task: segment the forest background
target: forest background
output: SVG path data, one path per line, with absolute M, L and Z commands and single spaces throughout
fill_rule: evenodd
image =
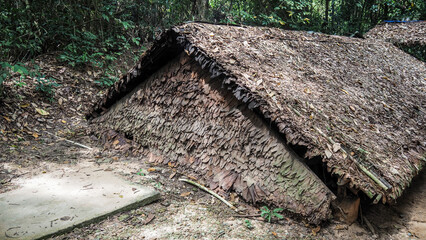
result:
M 252 0 L 66 0 L 14 0 L 0 0 L 0 97 L 2 83 L 6 81 L 14 74 L 25 76 L 37 77 L 42 91 L 48 91 L 55 87 L 55 80 L 39 76 L 37 65 L 28 63 L 41 54 L 54 52 L 58 60 L 76 69 L 85 70 L 94 69 L 102 72 L 96 82 L 102 86 L 110 86 L 117 80 L 119 75 L 127 70 L 117 66 L 117 61 L 123 54 L 128 53 L 136 60 L 154 38 L 166 28 L 187 21 L 196 21 L 276 27 L 286 29 L 303 30 L 358 37 L 379 23 L 385 20 L 408 21 L 426 19 L 426 1 L 422 0 Z

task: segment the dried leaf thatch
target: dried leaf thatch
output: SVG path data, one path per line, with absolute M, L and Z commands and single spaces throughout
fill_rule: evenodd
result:
M 233 93 L 236 98 L 269 121 L 285 139 L 290 146 L 297 147 L 302 156 L 309 159 L 320 155 L 327 164 L 328 171 L 338 176 L 340 182 L 346 182 L 353 189 L 360 189 L 371 198 L 385 202 L 394 202 L 425 165 L 426 133 L 426 65 L 404 53 L 389 43 L 380 41 L 356 39 L 338 36 L 258 27 L 241 27 L 195 23 L 176 27 L 164 33 L 142 57 L 139 63 L 107 92 L 105 99 L 97 105 L 91 115 L 95 116 L 107 109 L 141 83 L 162 66 L 183 51 L 211 74 L 211 79 L 220 79 L 223 87 Z
M 365 36 L 367 38 L 384 40 L 396 44 L 403 44 L 407 46 L 419 45 L 424 46 L 426 45 L 426 21 L 415 21 L 417 22 L 395 23 L 386 23 L 380 24 L 375 27 L 368 32 Z

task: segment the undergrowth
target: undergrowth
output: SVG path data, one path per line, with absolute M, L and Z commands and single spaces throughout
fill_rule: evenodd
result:
M 10 79 L 14 75 L 19 74 L 19 79 L 15 82 L 15 86 L 22 87 L 27 85 L 26 79 L 31 78 L 36 79 L 36 85 L 35 90 L 41 93 L 45 97 L 47 97 L 51 101 L 53 100 L 53 96 L 55 91 L 55 87 L 58 87 L 59 85 L 54 78 L 47 77 L 39 72 L 40 68 L 37 64 L 32 64 L 31 68 L 27 67 L 24 63 L 19 62 L 13 65 L 6 62 L 0 62 L 0 90 L 1 90 L 3 82 Z M 0 91 L 0 97 L 2 92 Z
M 39 1 L 17 0 L 12 1 L 0 0 L 0 60 L 1 64 L 0 77 L 0 86 L 8 77 L 8 71 L 23 71 L 19 62 L 25 62 L 41 54 L 54 51 L 59 51 L 59 60 L 73 68 L 82 70 L 93 69 L 97 72 L 102 72 L 95 81 L 101 86 L 110 86 L 117 80 L 119 70 L 115 64 L 123 53 L 134 48 L 140 48 L 152 40 L 166 28 L 190 20 L 264 26 L 303 30 L 320 31 L 333 34 L 348 35 L 361 34 L 382 20 L 391 19 L 425 19 L 426 2 L 421 0 L 403 1 L 390 0 L 382 1 L 362 0 L 346 1 L 342 0 L 330 1 L 315 0 L 311 1 L 303 0 L 297 1 L 283 0 L 265 1 L 251 0 L 247 1 L 203 0 L 188 0 L 176 1 L 164 0 L 146 1 L 124 0 L 99 0 L 95 1 L 81 0 L 58 1 L 54 0 Z M 424 57 L 424 50 L 412 50 L 416 54 Z M 18 84 L 25 84 L 25 79 L 21 79 Z

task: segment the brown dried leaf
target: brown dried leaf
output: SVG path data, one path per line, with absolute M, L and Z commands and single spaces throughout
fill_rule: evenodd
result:
M 36 112 L 43 116 L 45 116 L 49 115 L 49 112 L 46 111 L 40 108 L 35 108 Z
M 190 192 L 183 192 L 185 193 L 181 193 L 180 196 L 182 197 L 186 197 L 190 195 L 192 193 Z
M 316 226 L 318 227 L 312 229 L 312 233 L 315 237 L 320 230 L 322 228 L 320 226 Z

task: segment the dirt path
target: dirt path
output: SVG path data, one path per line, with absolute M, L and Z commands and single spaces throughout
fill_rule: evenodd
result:
M 12 84 L 8 85 L 5 99 L 0 106 L 0 193 L 19 187 L 18 180 L 67 168 L 92 168 L 97 171 L 110 171 L 132 182 L 152 186 L 159 190 L 162 196 L 161 200 L 148 206 L 113 216 L 99 223 L 77 229 L 52 239 L 426 239 L 426 178 L 424 172 L 416 179 L 397 205 L 393 206 L 376 205 L 362 208 L 363 215 L 371 222 L 374 234 L 364 221 L 359 221 L 349 226 L 336 220 L 332 220 L 320 226 L 311 226 L 301 221 L 285 215 L 284 219 L 269 223 L 258 217 L 234 217 L 236 213 L 208 194 L 193 186 L 177 181 L 182 176 L 169 166 L 149 164 L 149 156 L 141 154 L 133 156 L 118 150 L 105 148 L 96 137 L 87 134 L 87 123 L 84 119 L 84 113 L 96 99 L 102 95 L 102 90 L 86 79 L 91 79 L 90 75 L 73 72 L 67 68 L 56 63 L 50 63 L 44 65 L 44 69 L 54 69 L 53 73 L 62 71 L 61 85 L 57 90 L 54 102 L 46 101 L 33 92 L 31 82 L 24 88 L 19 88 Z M 239 201 L 236 197 L 234 201 L 249 214 L 258 214 L 258 209 Z M 91 151 L 65 141 L 64 138 L 92 147 Z M 35 110 L 37 108 L 47 111 L 49 115 L 42 115 Z M 47 131 L 61 137 L 57 138 L 45 133 Z M 76 82 L 81 82 L 77 87 Z

